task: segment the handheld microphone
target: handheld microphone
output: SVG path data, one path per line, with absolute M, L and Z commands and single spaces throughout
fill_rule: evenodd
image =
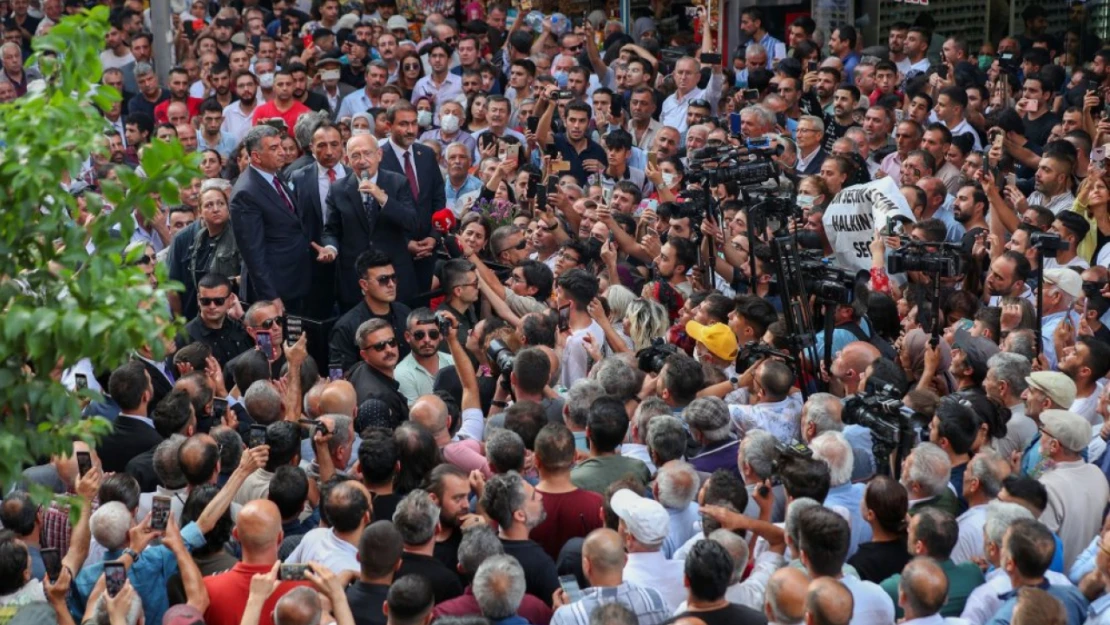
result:
M 360 194 L 364 205 L 369 204 L 372 198 L 370 194 L 365 192 L 361 192 Z M 363 181 L 371 179 L 368 170 L 363 170 L 358 177 Z

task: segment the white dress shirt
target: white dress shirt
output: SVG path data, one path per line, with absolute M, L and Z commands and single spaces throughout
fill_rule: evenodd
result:
M 987 574 L 985 583 L 974 589 L 966 601 L 961 617 L 972 625 L 983 625 L 991 619 L 1003 602 L 999 595 L 1012 591 L 1012 581 L 1001 569 L 996 569 Z M 1051 585 L 1062 585 L 1073 586 L 1072 582 L 1063 574 L 1049 570 L 1045 572 L 1045 578 Z
M 322 223 L 326 224 L 327 211 L 326 208 L 326 199 L 332 183 L 329 179 L 328 174 L 329 169 L 322 166 L 317 162 L 317 175 L 320 199 L 320 204 L 322 215 Z M 347 172 L 343 166 L 338 164 L 330 168 L 335 174 L 335 180 L 337 181 L 347 175 Z
M 251 109 L 250 111 L 244 112 L 239 101 L 235 101 L 223 109 L 224 120 L 221 127 L 221 133 L 226 136 L 231 137 L 236 143 L 241 142 L 252 126 L 252 116 L 256 107 Z
M 843 576 L 840 580 L 852 593 L 854 601 L 854 609 L 850 625 L 893 625 L 895 618 L 894 605 L 889 595 L 877 584 L 849 576 Z
M 286 561 L 290 563 L 300 563 L 317 562 L 322 564 L 332 571 L 352 570 L 356 571 L 360 570 L 357 547 L 339 538 L 331 528 L 318 528 L 310 531 L 304 535 L 300 543 L 289 556 Z
M 419 177 L 416 172 L 415 155 L 411 146 L 406 150 L 392 141 L 392 139 L 386 139 L 379 145 L 383 147 L 387 146 L 392 149 L 401 168 L 401 173 L 407 177 L 405 173 L 405 154 L 408 153 L 413 170 L 414 177 L 416 178 L 418 189 L 420 184 Z M 418 198 L 414 198 L 414 202 L 418 201 Z
M 957 518 L 959 530 L 958 541 L 950 556 L 955 565 L 970 561 L 974 557 L 983 557 L 983 530 L 986 518 L 987 506 L 984 504 L 971 507 Z
M 684 562 L 675 560 L 668 560 L 661 550 L 653 552 L 639 552 L 627 554 L 627 560 L 623 573 L 623 580 L 633 584 L 658 590 L 667 604 L 667 609 L 672 612 L 687 598 L 684 580 Z
M 687 129 L 686 116 L 690 101 L 701 99 L 707 100 L 711 108 L 711 114 L 715 114 L 717 104 L 720 98 L 723 82 L 723 74 L 717 69 L 712 75 L 705 89 L 694 88 L 681 99 L 676 91 L 663 102 L 660 119 L 664 125 L 676 128 L 679 132 L 684 134 Z
M 449 71 L 443 81 L 437 84 L 430 74 L 418 80 L 413 90 L 411 100 L 414 105 L 422 97 L 428 96 L 432 98 L 434 103 L 437 107 L 441 104 L 462 95 L 462 78 Z

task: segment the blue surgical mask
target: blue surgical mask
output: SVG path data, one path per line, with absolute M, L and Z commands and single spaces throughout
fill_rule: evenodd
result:
M 569 77 L 568 73 L 564 71 L 560 70 L 553 73 L 557 86 L 561 89 L 565 89 L 567 85 Z

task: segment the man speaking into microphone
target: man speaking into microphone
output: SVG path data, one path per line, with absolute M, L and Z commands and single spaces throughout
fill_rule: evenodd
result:
M 347 143 L 347 155 L 352 172 L 332 186 L 326 198 L 327 216 L 322 239 L 323 247 L 315 246 L 320 262 L 329 262 L 338 258 L 338 299 L 341 313 L 348 311 L 362 300 L 362 287 L 355 268 L 355 261 L 361 253 L 373 247 L 392 258 L 398 301 L 407 301 L 417 294 L 415 274 L 412 258 L 407 249 L 407 243 L 416 226 L 417 212 L 407 179 L 403 175 L 379 169 L 382 153 L 372 134 L 353 136 Z

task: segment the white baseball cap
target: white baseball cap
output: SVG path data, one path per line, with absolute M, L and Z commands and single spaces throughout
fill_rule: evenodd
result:
M 625 524 L 628 529 L 638 541 L 647 545 L 654 545 L 662 543 L 669 533 L 669 515 L 663 505 L 656 501 L 642 497 L 628 489 L 622 489 L 611 495 L 610 506 L 613 511 Z

